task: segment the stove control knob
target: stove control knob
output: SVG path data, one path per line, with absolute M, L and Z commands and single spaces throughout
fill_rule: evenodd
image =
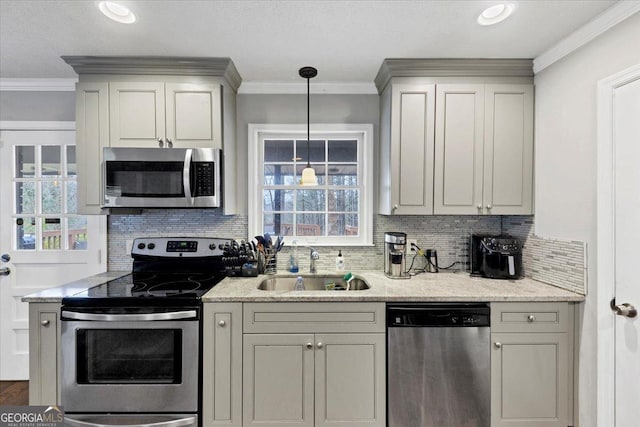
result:
M 209 249 L 211 250 L 215 250 L 216 249 L 216 245 L 213 243 L 209 245 Z
M 218 246 L 219 251 L 220 250 L 223 250 L 224 248 L 224 246 L 221 242 Z
M 148 249 L 151 250 L 153 250 L 155 248 L 155 244 L 153 243 L 149 243 L 148 245 Z
M 139 247 L 137 248 L 141 250 L 145 249 L 146 246 L 145 243 L 141 243 L 143 242 L 139 243 L 137 247 Z

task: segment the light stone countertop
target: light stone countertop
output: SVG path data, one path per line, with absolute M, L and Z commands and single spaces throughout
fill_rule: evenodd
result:
M 435 274 L 426 273 L 415 276 L 409 279 L 389 279 L 380 271 L 362 271 L 354 273 L 355 277 L 363 279 L 370 285 L 370 289 L 354 291 L 265 291 L 256 289 L 261 281 L 272 276 L 264 275 L 248 278 L 226 278 L 202 297 L 204 302 L 356 302 L 362 301 L 394 302 L 409 302 L 514 301 L 566 301 L 577 302 L 584 301 L 584 296 L 527 278 L 519 280 L 500 280 L 472 277 L 465 273 L 455 273 L 443 272 Z M 25 302 L 59 302 L 65 297 L 70 296 L 107 281 L 129 274 L 129 272 L 111 271 L 72 282 L 62 286 L 44 290 L 21 298 Z M 304 273 L 282 273 L 274 276 L 294 277 L 298 275 L 308 276 Z M 333 271 L 321 271 L 317 275 L 337 274 Z
M 62 298 L 74 295 L 87 289 L 105 282 L 111 280 L 121 277 L 130 273 L 125 271 L 109 271 L 75 281 L 64 285 L 43 290 L 42 291 L 25 296 L 22 299 L 23 302 L 54 302 L 61 302 Z
M 419 274 L 408 279 L 389 279 L 380 271 L 359 271 L 353 276 L 363 279 L 370 285 L 370 289 L 354 291 L 265 291 L 256 289 L 261 281 L 272 276 L 263 275 L 252 278 L 226 278 L 203 296 L 203 302 L 358 302 L 366 301 L 394 302 L 495 301 L 507 302 L 530 301 L 566 301 L 577 302 L 584 301 L 585 296 L 527 278 L 519 280 L 502 280 L 472 277 L 467 273 L 453 273 L 447 272 Z M 285 276 L 309 275 L 304 273 L 282 273 L 274 276 Z M 336 274 L 332 271 L 321 271 L 317 275 Z

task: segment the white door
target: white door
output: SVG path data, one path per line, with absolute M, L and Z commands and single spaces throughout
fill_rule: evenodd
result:
M 620 427 L 632 425 L 637 418 L 640 389 L 640 318 L 634 311 L 640 309 L 640 285 L 637 267 L 637 243 L 640 238 L 640 224 L 638 220 L 640 203 L 640 63 L 598 83 L 598 251 L 597 255 L 598 351 L 598 425 Z
M 638 241 L 640 240 L 640 224 L 638 220 L 640 211 L 640 78 L 615 89 L 613 110 L 614 114 L 613 127 L 614 159 L 615 265 L 615 303 L 620 312 L 615 317 L 615 413 L 616 427 L 624 427 L 637 418 L 640 390 L 640 350 L 639 346 L 640 334 L 640 317 L 628 317 L 624 311 L 632 309 L 627 304 L 634 306 L 636 310 L 640 310 L 640 283 L 637 266 Z
M 20 300 L 25 295 L 95 274 L 106 271 L 106 216 L 76 216 L 76 193 L 75 134 L 74 130 L 0 130 L 0 254 L 3 260 L 0 265 L 8 275 L 0 275 L 0 380 L 28 380 L 28 305 Z

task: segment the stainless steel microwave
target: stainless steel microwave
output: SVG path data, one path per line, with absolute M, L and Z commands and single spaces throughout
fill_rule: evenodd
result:
M 104 208 L 132 207 L 149 208 L 197 208 L 220 207 L 221 199 L 221 166 L 222 154 L 220 149 L 196 148 L 185 149 L 177 148 L 104 148 L 103 157 Z

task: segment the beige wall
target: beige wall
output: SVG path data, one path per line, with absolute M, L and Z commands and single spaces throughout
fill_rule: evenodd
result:
M 75 121 L 75 92 L 71 91 L 45 92 L 15 91 L 0 91 L 0 121 Z
M 587 300 L 580 311 L 581 322 L 578 329 L 580 333 L 579 412 L 579 426 L 587 427 L 596 425 L 596 263 L 596 235 L 597 105 L 596 101 L 598 81 L 640 62 L 640 12 L 632 16 L 581 48 L 536 75 L 535 138 L 536 233 L 541 236 L 584 241 L 588 243 L 588 274 L 589 286 Z

